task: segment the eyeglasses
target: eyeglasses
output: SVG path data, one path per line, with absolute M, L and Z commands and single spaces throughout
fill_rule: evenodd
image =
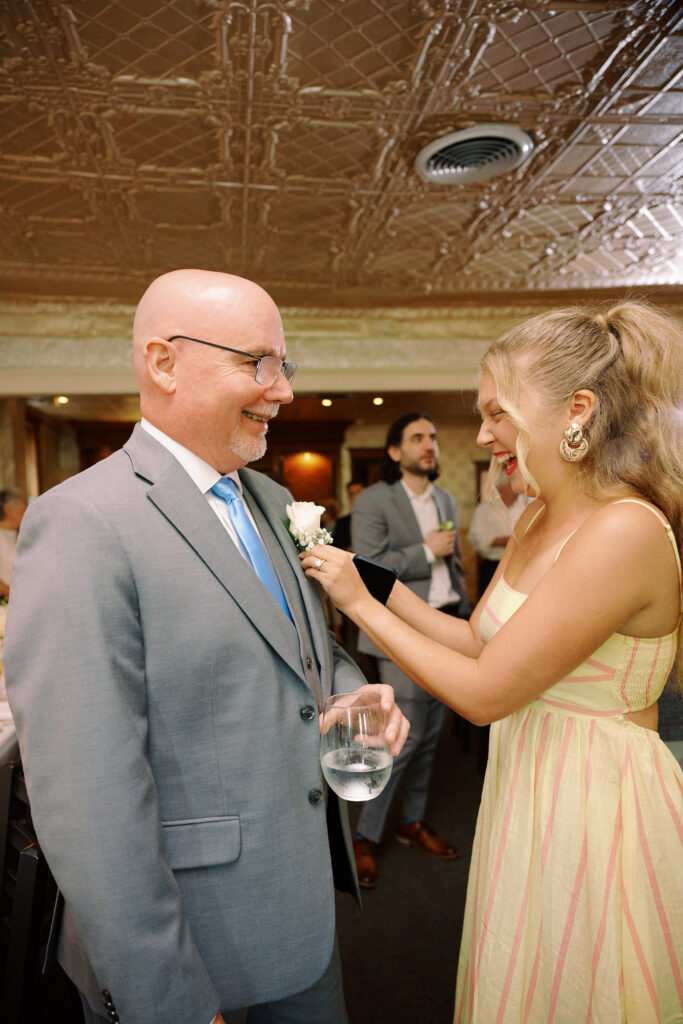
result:
M 254 380 L 262 386 L 271 387 L 281 373 L 285 377 L 286 381 L 291 383 L 297 369 L 297 362 L 285 362 L 273 355 L 258 355 L 184 335 L 175 335 L 168 338 L 169 342 L 178 339 L 189 340 L 204 345 L 246 356 L 256 361 L 255 374 Z

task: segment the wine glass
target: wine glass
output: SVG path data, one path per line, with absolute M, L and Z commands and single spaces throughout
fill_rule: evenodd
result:
M 321 767 L 328 785 L 341 797 L 350 801 L 363 801 L 377 797 L 388 783 L 394 759 L 384 733 L 390 717 L 382 708 L 378 694 L 357 692 L 335 695 L 326 700 L 323 716 L 321 740 Z

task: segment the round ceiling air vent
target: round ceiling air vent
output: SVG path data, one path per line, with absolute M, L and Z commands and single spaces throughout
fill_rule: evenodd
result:
M 422 149 L 416 158 L 415 165 L 417 172 L 424 181 L 442 184 L 461 184 L 486 180 L 508 172 L 522 164 L 532 154 L 534 147 L 531 137 L 519 128 L 504 124 L 481 124 L 445 135 L 435 140 Z

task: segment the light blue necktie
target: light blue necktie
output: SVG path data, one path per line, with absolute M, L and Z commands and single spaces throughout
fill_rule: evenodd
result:
M 284 592 L 264 544 L 248 515 L 236 484 L 230 477 L 223 477 L 211 488 L 211 492 L 226 502 L 229 517 L 243 549 L 256 573 L 291 620 L 292 618 Z

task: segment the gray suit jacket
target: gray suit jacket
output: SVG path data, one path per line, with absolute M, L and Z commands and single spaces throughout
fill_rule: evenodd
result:
M 427 601 L 431 580 L 431 567 L 425 554 L 423 537 L 409 498 L 401 481 L 391 484 L 380 482 L 369 487 L 358 495 L 354 503 L 352 514 L 352 548 L 354 552 L 371 557 L 395 568 L 399 579 L 423 600 Z M 453 588 L 460 597 L 458 608 L 459 617 L 468 617 L 472 609 L 467 597 L 457 538 L 455 551 L 447 561 Z M 457 508 L 455 500 L 447 491 L 435 486 L 434 495 L 440 522 L 453 521 L 457 529 Z M 359 633 L 359 651 L 378 657 L 386 657 L 365 634 Z
M 364 683 L 356 666 L 330 639 L 315 586 L 303 576 L 292 539 L 282 523 L 289 492 L 255 471 L 240 472 L 246 496 L 280 576 L 296 625 L 292 624 L 238 552 L 213 511 L 174 456 L 138 426 L 124 449 L 34 501 L 23 522 L 9 612 L 5 653 L 9 699 L 16 723 L 38 838 L 66 902 L 59 958 L 96 1011 L 102 1013 L 102 990 L 109 990 L 123 1024 L 204 1024 L 219 1010 L 258 1003 L 299 991 L 318 979 L 330 960 L 334 933 L 334 860 L 339 884 L 355 887 L 348 827 L 333 793 L 327 793 L 320 771 L 317 700 Z

